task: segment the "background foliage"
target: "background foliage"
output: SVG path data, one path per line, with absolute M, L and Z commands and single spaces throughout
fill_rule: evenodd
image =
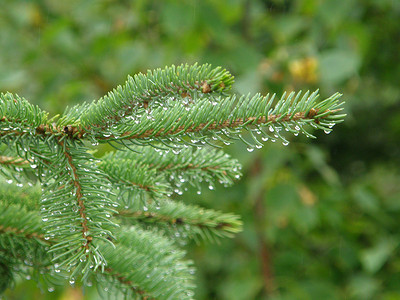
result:
M 244 232 L 217 245 L 211 244 L 187 245 L 191 257 L 196 261 L 198 282 L 197 299 L 394 299 L 400 297 L 400 258 L 399 254 L 400 230 L 400 176 L 398 166 L 400 159 L 400 57 L 400 2 L 389 0 L 361 0 L 333 1 L 302 0 L 146 1 L 38 1 L 21 1 L 1 0 L 0 23 L 0 90 L 17 93 L 53 113 L 61 113 L 67 105 L 98 98 L 125 80 L 127 75 L 170 64 L 206 62 L 227 67 L 236 77 L 238 92 L 281 92 L 285 90 L 319 88 L 323 96 L 338 91 L 345 95 L 347 119 L 328 136 L 320 133 L 314 142 L 298 138 L 288 146 L 269 143 L 263 149 L 248 153 L 242 143 L 226 149 L 243 164 L 244 178 L 232 188 L 226 189 L 221 186 L 198 195 L 194 191 L 175 197 L 207 207 L 240 214 L 244 222 Z M 42 295 L 34 285 L 24 282 L 6 294 L 8 299 L 68 299 L 91 298 L 92 292 L 68 289 Z

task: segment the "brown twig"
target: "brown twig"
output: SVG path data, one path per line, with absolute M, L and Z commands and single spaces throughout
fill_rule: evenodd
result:
M 270 251 L 268 244 L 264 236 L 264 232 L 263 231 L 265 227 L 264 221 L 265 217 L 265 208 L 264 204 L 265 192 L 265 188 L 261 188 L 258 193 L 256 197 L 256 201 L 254 207 L 254 213 L 256 230 L 258 239 L 259 249 L 259 255 L 261 262 L 261 268 L 262 276 L 264 283 L 264 288 L 265 292 L 269 297 L 275 293 L 276 289 L 274 281 L 272 262 Z M 251 172 L 251 177 L 257 177 L 261 175 L 262 169 L 262 165 L 261 158 L 257 157 L 252 167 Z
M 19 158 L 7 156 L 0 156 L 0 164 L 5 165 L 13 165 L 22 166 L 29 165 L 30 163 L 30 161 Z

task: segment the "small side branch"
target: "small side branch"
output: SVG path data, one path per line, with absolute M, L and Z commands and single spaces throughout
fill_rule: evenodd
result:
M 191 219 L 183 217 L 175 217 L 168 215 L 164 214 L 159 214 L 154 212 L 138 211 L 121 210 L 117 214 L 123 217 L 131 217 L 138 220 L 138 221 L 154 223 L 152 222 L 160 222 L 167 223 L 171 225 L 180 225 L 184 226 L 185 225 L 196 226 L 202 228 L 215 228 L 221 230 L 226 230 L 235 226 L 229 223 L 225 222 L 215 222 L 215 224 L 209 224 L 201 220 Z
M 5 233 L 10 233 L 19 235 L 23 235 L 24 237 L 28 239 L 35 238 L 45 241 L 44 236 L 45 235 L 37 232 L 34 232 L 28 233 L 24 230 L 19 228 L 13 227 L 6 227 L 2 225 L 0 225 L 0 232 Z
M 9 165 L 22 166 L 26 166 L 30 164 L 30 162 L 21 158 L 12 157 L 8 156 L 0 156 L 0 165 Z
M 79 208 L 79 213 L 82 220 L 81 224 L 82 228 L 82 237 L 87 240 L 86 241 L 84 248 L 89 249 L 89 245 L 90 243 L 93 239 L 89 234 L 88 236 L 89 229 L 87 223 L 87 218 L 85 212 L 86 207 L 85 206 L 82 193 L 82 187 L 79 181 L 79 178 L 77 170 L 72 157 L 68 150 L 63 141 L 60 141 L 59 144 L 64 150 L 63 153 L 67 159 L 68 163 L 71 168 L 73 177 L 73 185 L 75 186 L 76 190 L 76 195 L 77 201 Z
M 112 268 L 108 267 L 109 268 L 105 268 L 105 270 L 108 274 L 114 278 L 115 278 L 122 284 L 129 287 L 133 292 L 142 296 L 142 298 L 147 300 L 154 299 L 154 298 L 147 296 L 144 295 L 149 294 L 144 290 L 140 289 L 137 284 L 136 284 L 132 281 L 128 279 L 124 276 L 114 271 Z
M 206 128 L 209 131 L 218 131 L 225 128 L 234 129 L 249 124 L 255 125 L 266 124 L 272 124 L 280 122 L 295 122 L 301 120 L 313 120 L 316 124 L 320 120 L 313 117 L 319 112 L 315 109 L 311 109 L 309 113 L 304 112 L 300 112 L 293 114 L 289 114 L 283 117 L 280 115 L 273 115 L 258 117 L 240 118 L 232 120 L 229 119 L 221 122 L 205 123 L 187 126 L 183 125 L 167 131 L 163 128 L 157 131 L 156 133 L 154 129 L 145 130 L 145 132 L 138 134 L 133 134 L 129 131 L 122 134 L 119 138 L 132 139 L 142 139 L 151 137 L 154 138 L 165 136 L 172 136 L 183 132 L 186 133 L 192 133 L 201 131 Z M 332 110 L 334 111 L 326 112 L 324 118 L 339 111 L 341 110 Z M 100 139 L 115 139 L 115 136 L 111 135 L 110 137 Z

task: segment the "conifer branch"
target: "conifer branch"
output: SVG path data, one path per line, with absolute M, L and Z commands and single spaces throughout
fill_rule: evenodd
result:
M 0 93 L 0 127 L 1 129 L 0 136 L 10 135 L 19 133 L 22 134 L 32 134 L 32 131 L 41 124 L 45 124 L 47 121 L 47 113 L 42 111 L 41 111 L 39 107 L 31 104 L 23 98 L 19 97 L 18 95 L 14 95 L 10 93 Z
M 132 159 L 127 155 L 121 155 L 110 153 L 103 157 L 99 165 L 100 169 L 107 174 L 107 178 L 113 183 L 114 191 L 116 192 L 118 201 L 121 202 L 125 206 L 132 206 L 134 201 L 144 205 L 146 198 L 157 199 L 168 196 L 167 195 L 171 193 L 171 187 L 163 176 L 154 169 L 137 159 Z
M 177 148 L 180 144 L 193 145 L 192 140 L 200 140 L 211 141 L 209 135 L 213 134 L 214 139 L 218 139 L 218 136 L 223 136 L 228 143 L 240 137 L 240 131 L 245 128 L 258 132 L 267 139 L 275 140 L 280 139 L 287 143 L 286 139 L 281 133 L 282 128 L 296 135 L 300 132 L 312 137 L 303 127 L 308 124 L 316 128 L 329 132 L 334 125 L 342 121 L 344 115 L 340 113 L 342 103 L 337 101 L 341 95 L 337 93 L 317 104 L 318 92 L 314 92 L 310 96 L 308 92 L 302 95 L 302 93 L 283 95 L 276 105 L 272 107 L 275 96 L 243 96 L 238 99 L 234 96 L 228 97 L 218 97 L 216 101 L 204 98 L 192 104 L 189 109 L 180 102 L 170 101 L 167 111 L 162 107 L 156 107 L 150 112 L 146 112 L 138 117 L 123 120 L 104 136 L 98 136 L 94 133 L 94 138 L 101 142 L 108 141 L 121 141 L 128 140 L 135 144 L 148 144 L 161 143 L 168 147 Z M 262 145 L 255 136 L 255 145 Z M 189 140 L 184 137 L 190 136 Z
M 149 295 L 157 299 L 190 299 L 193 294 L 193 285 L 190 280 L 193 275 L 192 262 L 183 260 L 185 252 L 177 249 L 175 245 L 172 244 L 171 240 L 167 239 L 155 231 L 149 230 L 145 231 L 137 227 L 132 227 L 129 230 L 121 231 L 117 234 L 118 246 L 116 250 L 108 244 L 103 244 L 101 248 L 107 260 L 109 268 L 114 271 L 113 275 L 124 274 L 121 283 L 131 283 L 135 288 L 138 284 L 144 293 Z M 171 265 L 172 260 L 175 264 Z
M 59 140 L 52 145 L 56 149 L 55 153 L 44 153 L 53 163 L 47 166 L 49 169 L 45 183 L 42 183 L 44 190 L 42 200 L 42 220 L 47 223 L 45 228 L 49 237 L 59 240 L 50 249 L 56 253 L 54 261 L 60 260 L 59 265 L 67 265 L 76 269 L 71 274 L 71 279 L 81 272 L 86 278 L 90 271 L 89 267 L 93 265 L 95 270 L 99 267 L 103 269 L 106 264 L 102 255 L 98 252 L 96 241 L 103 240 L 110 242 L 106 237 L 113 237 L 111 229 L 114 225 L 109 218 L 115 212 L 113 208 L 114 203 L 110 198 L 110 193 L 107 189 L 108 183 L 103 174 L 96 167 L 94 158 L 88 154 L 85 148 L 73 142 Z M 67 252 L 74 255 L 68 259 L 63 258 Z
M 142 108 L 151 110 L 154 105 L 162 105 L 165 100 L 171 97 L 179 97 L 192 99 L 194 95 L 200 93 L 205 94 L 217 92 L 222 92 L 230 89 L 233 82 L 233 78 L 227 71 L 220 68 L 213 69 L 207 64 L 200 66 L 195 65 L 190 66 L 186 65 L 168 67 L 163 70 L 159 69 L 153 71 L 149 71 L 146 75 L 142 74 L 138 74 L 133 77 L 129 77 L 124 86 L 119 86 L 107 95 L 89 107 L 80 117 L 82 125 L 87 128 L 100 127 L 104 130 L 126 117 L 134 114 L 138 109 Z
M 93 237 L 89 235 L 89 230 L 87 222 L 88 222 L 85 210 L 86 210 L 85 204 L 83 199 L 82 188 L 79 178 L 78 174 L 77 169 L 73 161 L 71 153 L 68 152 L 69 150 L 65 145 L 63 141 L 59 141 L 59 145 L 64 149 L 63 153 L 67 160 L 70 167 L 70 171 L 73 179 L 72 183 L 75 188 L 76 199 L 79 207 L 80 222 L 82 229 L 82 238 L 86 240 L 84 244 L 84 248 L 89 251 L 89 245 L 93 239 Z
M 318 102 L 318 92 L 285 94 L 276 101 L 274 95 L 237 96 L 228 94 L 233 82 L 233 76 L 225 70 L 207 65 L 183 65 L 169 67 L 134 76 L 99 100 L 67 108 L 64 114 L 48 119 L 48 114 L 19 96 L 8 93 L 0 93 L 0 179 L 9 184 L 0 184 L 0 284 L 0 289 L 9 284 L 14 273 L 22 273 L 31 267 L 46 271 L 48 278 L 41 274 L 37 278 L 49 285 L 52 279 L 61 278 L 71 281 L 80 280 L 87 286 L 94 277 L 98 284 L 131 298 L 190 299 L 193 294 L 193 267 L 174 241 L 181 242 L 189 238 L 215 241 L 223 237 L 229 237 L 241 230 L 241 222 L 237 216 L 169 200 L 172 191 L 181 195 L 189 183 L 200 191 L 204 183 L 213 189 L 215 181 L 227 186 L 240 177 L 240 164 L 222 151 L 211 148 L 230 144 L 233 140 L 241 140 L 251 149 L 258 148 L 267 140 L 288 143 L 287 134 L 313 136 L 307 130 L 314 128 L 329 133 L 334 125 L 344 120 L 339 93 Z M 109 143 L 119 150 L 97 159 L 90 153 L 87 143 Z
M 7 203 L 7 199 L 1 197 L 0 202 L 0 262 L 12 268 L 7 272 L 0 272 L 0 282 L 12 281 L 15 273 L 24 273 L 27 268 L 35 268 L 42 272 L 47 271 L 52 266 L 51 259 L 48 254 L 47 249 L 47 243 L 44 238 L 44 232 L 41 227 L 39 215 L 37 212 L 28 211 L 27 208 L 20 204 L 13 204 Z
M 32 213 L 35 212 L 39 213 L 40 208 L 39 201 L 41 196 L 41 192 L 37 185 L 28 185 L 18 186 L 12 183 L 4 183 L 3 180 L 0 180 L 0 204 L 2 204 L 6 207 L 9 205 L 18 205 L 22 207 L 22 209 L 26 210 Z M 40 218 L 37 219 L 40 221 Z M 1 175 L 0 179 L 2 179 Z
M 140 287 L 136 284 L 123 275 L 116 272 L 111 268 L 106 268 L 105 271 L 118 281 L 121 286 L 127 286 L 129 290 L 133 291 L 133 295 L 139 295 L 144 299 L 155 299 L 148 295 L 148 293 L 144 290 L 140 289 Z M 132 295 L 125 290 L 123 293 L 126 297 Z
M 129 295 L 128 290 L 138 295 L 151 297 L 152 294 L 165 294 L 165 284 L 170 284 L 178 277 L 174 276 L 186 272 L 190 277 L 192 270 L 188 263 L 183 261 L 176 265 L 175 264 L 184 257 L 184 252 L 177 250 L 170 241 L 155 232 L 145 232 L 138 228 L 133 231 L 133 227 L 129 232 L 118 231 L 115 246 L 105 242 L 98 244 L 104 253 L 116 258 L 114 265 L 111 259 L 107 257 L 108 264 L 103 274 L 99 268 L 96 274 L 108 282 L 113 282 L 115 278 L 120 283 L 114 287 L 115 292 L 125 289 L 124 293 Z M 57 239 L 49 239 L 44 236 L 43 224 L 37 212 L 29 212 L 19 204 L 7 204 L 8 199 L 1 199 L 0 204 L 0 223 L 7 227 L 0 227 L 0 245 L 21 245 L 17 252 L 15 247 L 10 247 L 11 253 L 5 252 L 9 259 L 13 259 L 17 262 L 24 262 L 29 267 L 39 267 L 51 273 L 55 276 L 66 270 L 67 266 L 57 263 L 54 269 L 50 268 L 52 265 L 51 261 L 53 257 L 45 248 L 52 247 L 58 243 Z M 129 268 L 129 273 L 123 268 L 128 268 L 132 261 L 128 255 L 125 266 L 118 258 L 124 251 L 131 252 L 133 247 L 136 256 L 134 268 Z M 174 282 L 168 289 L 171 294 L 187 292 L 190 285 L 186 285 L 185 289 L 181 289 L 182 282 Z M 141 267 L 145 261 L 152 261 L 150 258 L 144 259 L 149 255 L 165 257 L 164 263 L 160 263 L 158 259 L 153 260 L 157 266 L 153 269 L 149 266 Z M 139 287 L 145 286 L 143 280 L 147 282 L 148 288 L 147 292 Z M 43 259 L 37 260 L 37 254 L 39 250 Z M 163 249 L 164 253 L 158 253 L 159 249 Z M 168 275 L 167 283 L 163 282 Z M 172 261 L 174 265 L 168 266 Z M 155 249 L 150 249 L 155 245 Z
M 200 194 L 201 188 L 200 182 L 206 182 L 213 189 L 215 180 L 226 186 L 233 184 L 233 181 L 239 179 L 241 175 L 240 171 L 241 166 L 237 160 L 232 158 L 222 151 L 207 147 L 195 150 L 191 147 L 164 151 L 160 149 L 154 149 L 150 147 L 136 147 L 137 152 L 127 151 L 121 151 L 107 155 L 102 160 L 102 165 L 110 167 L 116 165 L 120 165 L 120 170 L 127 169 L 132 171 L 132 167 L 137 165 L 140 171 L 136 173 L 144 173 L 143 178 L 147 178 L 147 182 L 153 178 L 158 178 L 155 182 L 158 182 L 157 188 L 166 187 L 166 181 L 168 181 L 179 190 L 185 184 L 189 184 L 197 188 Z M 173 188 L 165 188 L 163 194 L 150 196 L 157 198 L 166 194 L 170 193 Z M 155 186 L 154 182 L 146 185 Z M 105 173 L 110 173 L 105 168 Z M 161 176 L 165 180 L 160 180 Z M 152 175 L 150 179 L 148 175 Z
M 176 238 L 190 238 L 199 241 L 200 238 L 213 242 L 217 241 L 223 237 L 232 237 L 232 235 L 241 231 L 242 227 L 242 223 L 236 215 L 224 213 L 209 209 L 204 209 L 194 205 L 189 205 L 179 202 L 165 200 L 157 204 L 153 203 L 148 204 L 145 211 L 141 210 L 123 209 L 118 211 L 118 217 L 122 217 L 123 221 L 133 224 L 137 223 L 149 226 L 156 226 L 168 233 Z
M 36 178 L 36 175 L 34 171 L 30 166 L 34 164 L 32 162 L 17 156 L 8 149 L 1 147 L 0 150 L 4 154 L 0 158 L 0 173 L 6 178 L 8 182 L 15 182 L 19 184 L 19 185 L 23 182 L 30 182 Z
M 31 239 L 34 238 L 40 240 L 44 240 L 44 233 L 41 228 L 40 223 L 40 219 L 37 218 L 37 214 L 28 211 L 19 205 L 6 204 L 2 201 L 0 204 L 1 209 L 0 214 L 0 232 L 5 234 L 9 234 L 21 236 L 27 239 Z M 22 228 L 21 224 L 25 224 Z
M 0 165 L 8 165 L 21 166 L 25 166 L 30 164 L 29 161 L 22 159 L 18 157 L 4 156 L 0 156 Z

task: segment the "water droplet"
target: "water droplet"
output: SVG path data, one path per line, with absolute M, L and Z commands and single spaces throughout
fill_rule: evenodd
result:
M 274 132 L 274 127 L 273 126 L 269 126 L 269 130 L 270 132 Z
M 44 217 L 42 219 L 43 223 L 44 222 L 48 221 L 48 218 Z
M 37 168 L 37 165 L 35 164 L 31 164 L 30 167 L 34 169 L 35 168 Z
M 214 190 L 214 186 L 210 184 L 208 188 L 211 190 Z
M 296 125 L 295 128 L 295 130 L 300 131 L 300 129 L 299 125 Z
M 148 207 L 144 206 L 143 207 L 143 211 L 148 211 Z
M 262 139 L 261 137 L 262 141 L 268 141 L 269 137 L 262 137 Z
M 329 134 L 333 131 L 330 130 L 324 130 L 325 134 Z
M 186 295 L 191 298 L 192 297 L 194 296 L 194 292 L 190 291 L 188 291 L 187 290 Z M 194 274 L 194 270 L 193 273 L 190 274 Z
M 284 141 L 281 143 L 285 146 L 286 146 L 290 143 L 288 141 Z
M 176 188 L 175 190 L 174 188 L 174 192 L 179 195 L 182 195 L 183 193 L 180 189 Z
M 247 151 L 251 152 L 254 151 L 254 148 L 250 147 L 247 147 Z
M 199 191 L 198 189 L 197 194 L 200 195 L 201 193 L 200 189 Z
M 54 287 L 49 287 L 48 290 L 48 292 L 53 292 L 55 290 Z
M 13 182 L 13 180 L 9 179 L 10 180 L 6 180 L 6 181 L 8 184 L 12 184 Z
M 172 152 L 176 155 L 178 155 L 181 151 L 181 149 L 172 149 Z
M 69 283 L 72 285 L 74 285 L 75 281 L 76 280 L 72 279 L 68 281 L 70 282 Z

